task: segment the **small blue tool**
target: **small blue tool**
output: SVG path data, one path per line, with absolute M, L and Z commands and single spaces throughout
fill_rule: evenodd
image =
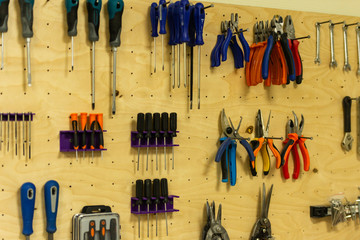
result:
M 48 240 L 53 240 L 53 235 L 56 231 L 57 230 L 56 225 L 56 220 L 58 208 L 59 194 L 59 183 L 53 180 L 50 180 L 45 184 L 44 189 L 45 205 L 46 215 L 47 225 L 46 230 L 48 233 Z
M 22 233 L 26 238 L 26 240 L 30 240 L 30 236 L 33 232 L 33 223 L 34 211 L 36 192 L 35 184 L 28 182 L 22 185 L 20 189 L 21 203 L 21 208 L 23 224 L 23 229 Z

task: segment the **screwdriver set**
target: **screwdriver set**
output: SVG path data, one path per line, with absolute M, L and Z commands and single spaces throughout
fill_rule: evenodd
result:
M 100 205 L 95 206 L 84 206 L 81 212 L 73 216 L 72 223 L 72 240 L 117 240 L 121 239 L 120 230 L 121 229 L 120 222 L 120 217 L 118 213 L 112 213 L 110 206 Z

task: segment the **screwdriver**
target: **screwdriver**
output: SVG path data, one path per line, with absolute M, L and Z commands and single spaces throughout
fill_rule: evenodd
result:
M 153 122 L 152 124 L 152 114 L 150 113 L 146 113 L 145 116 L 145 130 L 146 132 L 145 137 L 147 140 L 147 153 L 146 168 L 146 172 L 148 169 L 148 157 L 150 141 L 151 134 Z
M 164 34 L 166 34 L 166 24 L 167 12 L 166 1 L 164 0 L 160 0 L 159 3 L 159 16 L 160 28 L 159 33 L 161 34 L 162 46 L 162 71 L 164 71 Z
M 32 114 L 33 113 L 29 112 L 28 128 L 28 141 L 29 152 L 28 154 L 30 160 L 31 158 L 31 128 Z
M 100 131 L 99 136 L 99 147 L 101 149 L 99 150 L 104 149 L 104 145 L 103 132 L 103 114 L 101 113 L 102 114 L 97 114 L 97 119 L 98 127 Z M 101 158 L 103 161 L 103 151 L 101 151 Z
M 80 120 L 81 130 L 83 131 L 81 135 L 82 135 L 81 139 L 82 139 L 81 143 L 81 147 L 83 151 L 83 161 L 85 157 L 85 152 L 87 147 L 86 136 L 86 131 L 87 117 L 87 113 L 81 113 L 80 116 Z
M 78 122 L 78 117 L 77 113 L 72 113 L 70 116 L 72 128 L 73 132 L 74 130 L 73 139 L 73 148 L 75 149 L 76 155 L 76 160 L 78 160 L 78 152 L 79 146 L 78 129 L 77 130 Z
M 174 113 L 170 113 L 170 123 L 171 139 L 172 145 L 174 144 L 173 141 L 174 137 L 178 136 L 177 135 L 176 131 L 177 129 L 177 113 L 173 112 Z M 175 162 L 174 155 L 174 146 L 172 146 L 172 169 L 174 169 L 174 160 Z
M 3 115 L 4 114 L 0 113 L 0 151 L 2 148 L 2 135 L 3 137 L 2 131 L 3 119 Z
M 1 53 L 2 57 L 1 58 L 1 70 L 5 69 L 4 68 L 4 32 L 5 34 L 8 30 L 8 24 L 7 26 L 8 18 L 8 10 L 9 0 L 0 0 L 0 31 L 2 36 L 1 47 L 2 45 Z
M 154 73 L 156 73 L 156 37 L 158 37 L 158 27 L 159 13 L 159 9 L 157 3 L 153 2 L 151 5 L 150 10 L 150 17 L 152 29 L 152 36 L 154 40 Z
M 107 220 L 103 219 L 101 220 L 100 221 L 100 240 L 105 240 L 106 232 L 106 221 Z
M 77 32 L 78 14 L 79 0 L 65 0 L 65 4 L 67 12 L 67 18 L 68 32 L 68 36 L 71 37 L 71 42 L 72 56 L 71 60 L 72 72 L 74 69 L 74 37 L 77 36 Z
M 25 156 L 25 113 L 23 113 L 22 116 L 22 129 L 23 135 L 22 133 L 23 143 L 23 156 Z M 1 117 L 2 119 L 2 114 Z
M 15 154 L 17 157 L 17 113 L 15 113 Z
M 161 115 L 161 131 L 163 131 L 163 137 L 164 151 L 165 169 L 166 171 L 166 148 L 168 133 L 168 113 L 164 112 Z
M 98 32 L 100 23 L 100 13 L 102 5 L 102 0 L 87 0 L 88 21 L 89 35 L 89 41 L 92 42 L 92 108 L 94 111 L 95 107 L 95 42 L 99 40 L 99 36 Z
M 156 237 L 158 234 L 158 218 L 157 214 L 158 210 L 158 205 L 160 202 L 160 180 L 158 179 L 154 179 L 153 182 L 153 196 L 152 194 L 154 201 L 155 205 L 155 209 L 156 225 Z
M 46 214 L 47 225 L 46 230 L 48 233 L 48 240 L 53 240 L 53 235 L 56 231 L 57 230 L 56 225 L 56 220 L 58 207 L 59 193 L 59 183 L 53 180 L 50 180 L 45 184 L 44 189 L 45 204 Z
M 10 113 L 8 113 L 7 120 L 7 152 L 9 152 L 9 147 L 10 139 L 9 141 L 10 137 Z
M 169 33 L 169 40 L 168 44 L 172 46 L 171 54 L 172 56 L 171 69 L 172 69 L 171 73 L 172 81 L 172 85 L 171 83 L 173 90 L 175 87 L 175 44 L 175 36 L 174 17 L 174 7 L 175 7 L 174 3 L 170 3 L 168 9 L 167 19 L 168 23 Z
M 143 180 L 140 179 L 136 181 L 136 198 L 138 199 L 135 204 L 138 206 L 138 236 L 140 239 L 140 209 L 143 202 L 142 203 L 143 199 Z
M 114 219 L 113 217 L 110 221 L 110 240 L 116 240 L 117 238 L 117 225 L 115 217 Z
M 180 5 L 180 40 L 183 44 L 183 66 L 184 76 L 183 74 L 184 82 L 184 86 L 186 89 L 187 85 L 187 71 L 186 67 L 187 63 L 187 44 L 190 40 L 189 34 L 189 30 L 190 10 L 190 5 L 188 0 L 181 0 Z
M 144 114 L 142 113 L 138 113 L 137 118 L 137 133 L 136 137 L 138 140 L 138 158 L 137 167 L 137 171 L 139 171 L 139 160 L 140 152 L 141 140 L 142 140 L 144 136 L 143 137 L 144 129 Z
M 189 39 L 190 39 L 187 45 L 190 47 L 190 82 L 189 80 L 190 88 L 190 109 L 192 109 L 193 101 L 193 64 L 194 56 L 193 52 L 195 44 L 195 31 L 194 6 L 190 6 L 190 10 L 189 29 Z
M 123 0 L 109 0 L 107 4 L 108 8 L 109 17 L 109 21 L 110 43 L 111 48 L 112 46 L 113 58 L 113 83 L 112 110 L 112 114 L 115 115 L 116 109 L 116 102 L 115 104 L 116 96 L 116 69 L 117 51 L 117 47 L 120 47 L 121 42 L 120 37 L 122 26 L 122 17 L 124 8 L 124 4 Z
M 198 109 L 200 109 L 200 93 L 201 65 L 201 47 L 204 43 L 203 38 L 203 30 L 205 18 L 205 14 L 204 7 L 202 3 L 196 3 L 195 6 L 194 11 L 194 15 L 196 35 L 195 43 L 198 47 L 198 96 Z
M 151 181 L 150 179 L 146 179 L 145 182 L 144 191 L 145 195 L 144 193 L 146 199 L 147 211 L 147 237 L 149 237 L 149 211 L 150 211 L 149 207 L 151 203 Z
M 95 130 L 97 122 L 96 121 L 96 114 L 90 114 L 89 118 L 91 134 L 90 139 L 90 148 L 92 151 L 92 161 L 94 157 L 95 145 Z
M 30 236 L 33 232 L 33 220 L 35 203 L 36 191 L 35 185 L 33 183 L 27 182 L 22 185 L 20 190 L 21 200 L 21 208 L 23 224 L 23 228 L 22 233 L 26 238 L 26 240 L 30 240 Z
M 163 198 L 164 207 L 165 211 L 166 227 L 166 233 L 168 237 L 168 230 L 167 213 L 167 203 L 169 202 L 168 197 L 168 183 L 166 178 L 162 178 L 161 181 L 161 195 Z
M 89 240 L 95 240 L 95 234 L 96 230 L 95 221 L 93 220 L 92 219 L 89 223 L 88 239 Z
M 178 79 L 178 88 L 180 88 L 180 84 L 181 78 L 180 80 L 181 75 L 180 70 L 180 43 L 181 45 L 180 36 L 180 27 L 181 29 L 180 22 L 180 1 L 176 1 L 178 2 L 175 2 L 174 9 L 173 14 L 174 12 L 173 20 L 174 20 L 175 38 L 175 43 L 177 46 L 177 57 L 178 73 L 177 71 Z
M 156 170 L 158 170 L 158 139 L 160 136 L 160 113 L 154 113 L 153 116 L 153 122 L 154 126 L 153 130 L 155 131 L 155 140 L 156 160 Z
M 30 40 L 33 36 L 33 12 L 34 0 L 18 0 L 19 2 L 21 15 L 22 31 L 22 35 L 25 39 L 26 37 L 27 51 L 27 64 L 28 82 L 28 86 L 31 86 L 31 71 L 30 44 Z

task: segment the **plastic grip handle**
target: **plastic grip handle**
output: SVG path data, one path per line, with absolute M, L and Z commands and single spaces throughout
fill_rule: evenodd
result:
M 229 147 L 229 151 L 228 155 L 229 159 L 230 179 L 230 185 L 233 186 L 236 184 L 237 173 L 236 168 L 236 151 L 237 145 L 235 140 L 233 140 L 232 139 L 231 144 Z
M 99 32 L 100 18 L 100 14 L 102 6 L 102 0 L 87 0 L 86 7 L 87 5 L 88 19 L 89 37 L 89 41 L 94 42 L 99 40 L 99 35 L 98 30 Z
M 2 0 L 4 1 L 0 1 L 0 32 L 7 32 L 8 30 L 8 10 L 9 0 Z
M 222 157 L 222 156 L 231 143 L 231 137 L 230 139 L 229 137 L 225 139 L 221 144 L 219 148 L 215 157 L 215 162 L 220 162 Z
M 93 220 L 92 219 L 89 223 L 89 229 L 88 236 L 88 240 L 95 240 L 95 234 L 96 230 L 95 221 Z
M 160 195 L 160 180 L 158 179 L 154 179 L 153 182 L 153 197 L 157 199 L 154 200 L 155 204 L 158 204 L 159 203 Z
M 195 42 L 196 37 L 195 36 L 196 32 L 195 27 L 195 22 L 194 11 L 195 7 L 194 6 L 190 6 L 190 11 L 189 28 L 189 35 L 190 41 L 188 42 L 188 46 L 190 47 L 194 47 L 196 45 Z
M 284 159 L 284 163 L 285 162 L 282 168 L 282 172 L 285 179 L 289 179 L 290 177 L 288 167 L 288 161 L 289 155 L 286 156 L 288 157 Z M 286 146 L 289 140 L 290 139 L 286 139 L 283 141 L 283 145 Z M 294 159 L 295 161 L 295 158 Z
M 255 157 L 251 147 L 249 143 L 244 139 L 242 139 L 241 138 L 240 143 L 246 150 L 249 156 L 250 161 L 255 161 Z
M 156 133 L 155 132 L 155 137 L 159 137 L 160 135 L 160 113 L 154 113 L 153 116 L 153 129 Z
M 250 168 L 252 176 L 257 176 L 256 161 L 257 163 L 257 154 L 259 151 L 262 145 L 260 145 L 259 140 L 258 138 L 253 138 L 255 139 L 251 140 L 250 144 L 254 152 L 255 160 L 253 161 L 251 161 L 249 157 Z
M 250 61 L 250 48 L 248 43 L 245 38 L 243 34 L 243 32 L 240 32 L 238 36 L 239 36 L 239 39 L 242 45 L 243 51 L 244 51 L 245 61 L 248 62 Z M 242 31 L 242 29 L 239 30 Z
M 342 103 L 343 105 L 344 123 L 344 133 L 351 132 L 351 101 L 352 101 L 350 97 L 349 96 L 345 96 Z
M 142 204 L 143 192 L 143 180 L 139 179 L 137 180 L 136 181 L 136 198 L 138 199 L 136 203 L 137 205 L 141 205 Z
M 34 0 L 19 0 L 19 2 L 21 14 L 22 32 L 22 36 L 25 38 L 32 38 L 33 36 L 33 12 Z
M 229 166 L 228 159 L 229 157 L 228 152 L 228 148 L 224 151 L 226 152 L 222 154 L 221 159 L 221 164 L 222 178 L 222 182 L 228 182 L 228 164 Z M 222 137 L 224 138 L 220 138 L 220 144 L 221 144 L 228 138 L 226 137 Z
M 226 61 L 227 59 L 227 53 L 228 49 L 232 36 L 232 32 L 230 28 L 228 28 L 226 37 L 225 38 L 222 44 L 221 49 L 222 61 Z
M 236 35 L 232 35 L 234 36 L 232 37 L 229 45 L 232 51 L 234 59 L 234 64 L 236 69 L 239 69 L 244 67 L 243 62 L 243 53 L 240 47 L 237 42 L 236 37 Z
M 270 158 L 269 153 L 267 147 L 267 146 L 268 145 L 264 144 L 261 149 L 261 153 L 263 160 L 263 171 L 264 175 L 268 175 L 270 168 Z
M 83 132 L 82 131 L 81 145 L 82 149 L 86 149 L 86 134 L 85 130 L 86 132 L 87 117 L 87 113 L 81 113 L 80 115 L 80 119 L 81 129 Z
M 168 133 L 168 126 L 169 122 L 168 113 L 165 112 L 161 114 L 161 130 L 165 132 L 164 135 L 165 136 L 169 135 L 168 134 L 167 131 Z
M 225 36 L 223 35 L 218 35 L 216 44 L 211 53 L 211 67 L 216 67 L 220 66 L 221 60 L 221 54 L 220 49 L 222 45 L 225 38 Z
M 33 221 L 34 211 L 36 192 L 36 188 L 34 184 L 29 182 L 27 182 L 22 185 L 20 189 L 21 199 L 21 208 L 23 224 L 23 229 L 22 234 L 26 236 L 30 236 L 33 232 Z
M 174 113 L 170 113 L 170 131 L 172 131 L 171 135 L 172 137 L 176 137 L 177 136 L 176 132 L 177 128 L 177 113 L 173 112 Z
M 168 182 L 166 178 L 162 178 L 161 181 L 161 196 L 164 197 L 164 202 L 167 202 L 168 200 Z
M 299 41 L 297 40 L 289 40 L 289 43 L 291 43 L 291 50 L 294 60 L 295 67 L 296 81 L 299 85 L 301 83 L 302 79 L 302 66 L 301 59 L 298 48 L 299 46 Z
M 309 155 L 308 150 L 305 143 L 306 139 L 300 137 L 298 140 L 298 144 L 302 154 L 304 165 L 304 171 L 309 171 L 310 165 L 310 159 Z
M 295 71 L 295 67 L 294 58 L 290 49 L 288 40 L 286 32 L 281 35 L 280 41 L 285 57 L 288 69 L 289 74 L 289 78 L 292 82 L 293 81 L 296 79 Z
M 174 33 L 175 37 L 174 40 L 175 44 L 179 44 L 181 43 L 180 38 L 181 25 L 180 20 L 180 2 L 178 1 L 174 3 L 173 17 Z
M 107 220 L 103 219 L 101 220 L 100 221 L 100 227 L 99 236 L 100 240 L 105 240 L 106 230 L 106 221 Z
M 187 42 L 186 43 L 190 41 L 189 30 L 190 12 L 189 0 L 181 0 L 180 7 L 180 24 L 181 26 L 180 41 L 183 43 Z
M 202 45 L 204 44 L 203 37 L 203 31 L 205 19 L 205 15 L 204 6 L 202 3 L 196 3 L 194 7 L 194 15 L 195 27 L 196 35 L 195 44 L 198 45 Z
M 59 183 L 53 180 L 50 180 L 45 184 L 44 189 L 45 204 L 46 214 L 47 224 L 46 231 L 49 233 L 55 233 L 57 229 L 56 226 L 56 220 L 58 208 L 59 192 Z
M 150 17 L 152 29 L 152 37 L 158 37 L 158 24 L 159 16 L 158 7 L 157 3 L 153 2 L 151 5 L 150 10 Z
M 67 18 L 68 32 L 68 36 L 77 36 L 77 29 L 78 17 L 78 13 L 79 1 L 77 0 L 66 0 L 65 3 L 66 8 L 67 12 Z
M 160 0 L 159 3 L 159 20 L 160 26 L 159 33 L 162 34 L 166 34 L 166 24 L 167 12 L 166 1 L 164 0 Z
M 152 119 L 152 114 L 150 113 L 146 113 L 145 116 L 145 126 L 146 136 L 144 137 L 149 138 L 151 137 L 151 133 L 153 124 Z
M 121 43 L 120 34 L 121 34 L 122 26 L 122 17 L 124 9 L 124 4 L 123 0 L 109 0 L 107 4 L 109 15 L 109 22 L 110 42 L 110 46 L 113 47 L 119 47 Z
M 276 146 L 273 143 L 273 139 L 267 139 L 268 147 L 269 145 L 270 149 L 272 152 L 276 160 L 276 168 L 279 168 L 284 165 L 284 161 L 282 161 L 280 153 Z
M 281 157 L 284 162 L 286 158 L 287 159 L 291 149 L 294 145 L 298 139 L 298 135 L 295 133 L 291 133 L 289 134 L 288 135 L 288 141 L 284 147 L 281 153 Z
M 151 179 L 147 179 L 145 180 L 144 191 L 144 195 L 146 199 L 146 204 L 150 204 L 151 202 L 151 186 L 152 188 L 151 183 Z
M 144 130 L 144 124 L 145 126 L 144 119 L 144 114 L 142 113 L 138 113 L 137 116 L 137 130 L 140 134 L 141 131 L 141 134 Z
M 174 3 L 170 3 L 168 7 L 167 21 L 169 30 L 169 40 L 168 44 L 171 45 L 175 45 L 175 36 L 174 19 L 174 7 L 175 7 Z
M 266 80 L 268 78 L 269 68 L 269 64 L 271 52 L 273 48 L 274 44 L 274 36 L 271 34 L 268 39 L 267 41 L 267 45 L 264 53 L 262 62 L 261 67 L 262 78 Z
M 297 148 L 297 142 L 293 147 L 291 153 L 292 151 L 292 153 L 294 160 L 294 167 L 293 176 L 292 174 L 293 179 L 298 179 L 300 171 L 300 159 L 299 154 Z

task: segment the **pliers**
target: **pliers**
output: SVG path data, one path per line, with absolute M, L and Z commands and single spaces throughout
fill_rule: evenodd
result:
M 222 208 L 221 203 L 219 206 L 218 212 L 216 220 L 215 219 L 215 203 L 214 201 L 211 205 L 211 207 L 207 201 L 206 205 L 207 215 L 207 223 L 204 228 L 203 231 L 203 235 L 202 240 L 211 240 L 215 239 L 220 240 L 230 240 L 226 230 L 221 224 Z
M 228 167 L 230 170 L 230 185 L 233 186 L 236 184 L 236 141 L 237 139 L 240 143 L 246 150 L 249 156 L 250 161 L 254 163 L 255 159 L 252 149 L 250 145 L 245 138 L 241 137 L 238 131 L 241 124 L 242 118 L 240 117 L 239 125 L 235 128 L 230 118 L 228 119 L 225 113 L 225 111 L 223 108 L 220 118 L 222 130 L 222 134 L 220 140 L 221 145 L 218 150 L 215 158 L 215 162 L 221 162 L 222 174 L 222 182 L 228 182 Z
M 268 175 L 270 168 L 270 158 L 267 146 L 269 146 L 276 160 L 276 168 L 279 168 L 284 165 L 284 161 L 282 161 L 279 151 L 273 143 L 273 137 L 269 137 L 269 126 L 271 115 L 271 111 L 270 111 L 266 127 L 266 129 L 264 124 L 261 110 L 259 109 L 257 114 L 255 128 L 255 137 L 250 143 L 254 152 L 255 160 L 254 162 L 250 162 L 250 167 L 252 175 L 255 176 L 257 175 L 256 167 L 256 163 L 257 155 L 261 149 L 261 153 L 263 160 L 263 171 L 264 175 Z M 283 138 L 278 138 L 281 139 Z

